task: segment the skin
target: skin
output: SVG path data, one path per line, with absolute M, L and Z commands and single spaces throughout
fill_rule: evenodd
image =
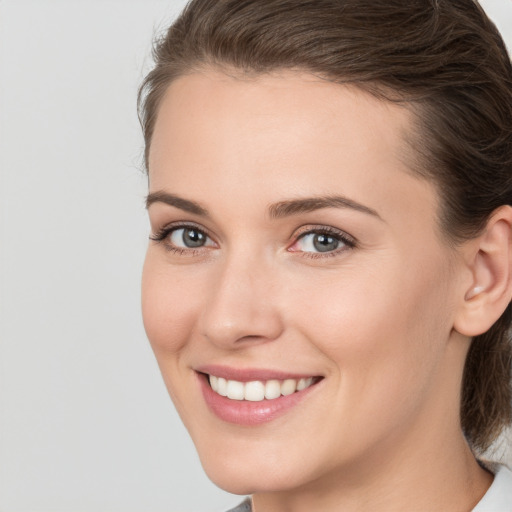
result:
M 290 71 L 248 79 L 209 69 L 179 78 L 171 84 L 159 110 L 149 156 L 150 193 L 165 192 L 197 203 L 209 214 L 192 213 L 157 200 L 148 207 L 153 236 L 171 223 L 192 223 L 209 236 L 207 244 L 197 250 L 179 246 L 180 233 L 149 243 L 143 275 L 143 314 L 145 326 L 169 393 L 195 444 L 207 474 L 219 486 L 233 493 L 252 494 L 255 511 L 368 511 L 433 510 L 470 511 L 488 489 L 493 477 L 478 466 L 461 433 L 459 413 L 461 377 L 470 337 L 489 327 L 508 303 L 505 296 L 497 307 L 481 290 L 500 288 L 510 301 L 509 256 L 505 254 L 501 268 L 482 248 L 483 239 L 491 248 L 509 244 L 510 211 L 497 215 L 485 237 L 455 248 L 440 231 L 437 220 L 439 198 L 434 185 L 413 175 L 407 163 L 404 136 L 413 129 L 409 110 L 378 100 L 356 88 L 331 84 L 304 73 Z M 324 377 L 297 407 L 270 422 L 250 427 L 226 423 L 214 415 L 205 404 L 194 369 L 209 363 L 241 368 L 266 368 Z M 341 195 L 375 212 L 370 213 L 350 207 L 331 207 L 274 218 L 269 212 L 269 205 L 302 197 Z M 356 241 L 354 247 L 341 243 L 336 251 L 316 254 L 301 236 L 320 225 L 348 234 Z M 478 284 L 478 295 L 470 295 Z

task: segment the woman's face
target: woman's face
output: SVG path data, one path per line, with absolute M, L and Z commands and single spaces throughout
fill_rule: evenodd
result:
M 459 384 L 463 357 L 455 348 L 453 324 L 460 288 L 461 260 L 442 238 L 436 220 L 439 202 L 434 187 L 409 172 L 405 138 L 412 131 L 408 109 L 377 100 L 353 87 L 335 85 L 306 74 L 288 72 L 251 78 L 233 77 L 211 70 L 179 78 L 169 88 L 158 113 L 149 159 L 151 236 L 143 276 L 143 314 L 146 329 L 170 394 L 196 446 L 207 474 L 220 486 L 235 493 L 290 489 L 326 481 L 334 475 L 362 472 L 431 442 L 443 421 L 457 421 Z

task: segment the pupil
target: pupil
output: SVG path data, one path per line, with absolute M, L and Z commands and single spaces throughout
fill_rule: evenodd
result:
M 313 244 L 316 250 L 320 252 L 326 252 L 331 251 L 337 249 L 338 245 L 338 240 L 334 237 L 323 234 L 316 234 L 313 240 Z
M 184 230 L 183 235 L 183 241 L 186 246 L 190 248 L 200 247 L 204 245 L 205 241 L 205 235 L 201 232 L 195 229 L 187 229 L 189 230 Z

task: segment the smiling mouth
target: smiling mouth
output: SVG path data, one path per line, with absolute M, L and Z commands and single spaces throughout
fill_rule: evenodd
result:
M 325 380 L 325 376 L 298 375 L 288 374 L 274 370 L 231 368 L 212 365 L 208 368 L 204 367 L 196 369 L 198 380 L 206 405 L 215 416 L 225 422 L 246 427 L 254 427 L 271 421 L 295 409 L 309 397 L 315 394 L 314 390 Z
M 266 400 L 274 400 L 283 396 L 287 396 L 305 390 L 318 382 L 322 377 L 311 377 L 296 379 L 286 379 L 282 380 L 272 379 L 264 381 L 258 380 L 245 382 L 227 379 L 213 375 L 207 375 L 208 381 L 212 390 L 217 394 L 228 399 L 240 401 L 260 402 Z

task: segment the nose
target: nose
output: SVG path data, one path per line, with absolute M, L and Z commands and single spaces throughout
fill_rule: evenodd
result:
M 277 303 L 279 292 L 275 277 L 275 272 L 261 261 L 248 260 L 242 257 L 238 259 L 232 258 L 224 263 L 217 271 L 214 278 L 209 284 L 208 298 L 201 315 L 201 329 L 204 336 L 212 343 L 222 348 L 227 349 L 239 348 L 248 344 L 261 343 L 277 339 L 283 330 L 282 318 Z

